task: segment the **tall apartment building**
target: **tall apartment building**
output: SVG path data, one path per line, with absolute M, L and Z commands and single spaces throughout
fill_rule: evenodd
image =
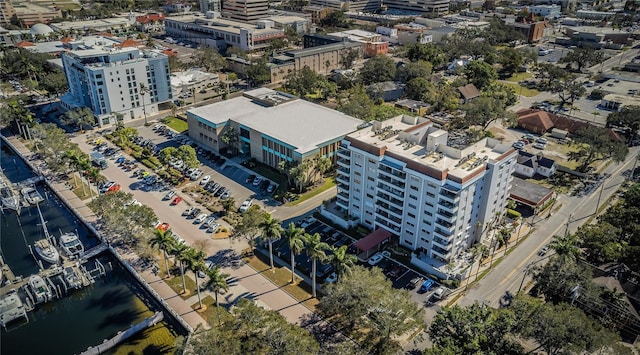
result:
M 409 12 L 422 14 L 426 13 L 431 14 L 444 14 L 448 13 L 450 0 L 416 0 L 412 1 L 402 0 L 385 0 L 384 5 L 389 9 L 405 11 Z
M 100 126 L 116 123 L 115 113 L 123 114 L 125 120 L 143 117 L 145 113 L 151 115 L 158 112 L 158 105 L 172 99 L 170 81 L 170 75 L 168 57 L 160 53 L 147 51 L 143 52 L 137 48 L 102 47 L 99 42 L 94 46 L 82 46 L 77 49 L 65 52 L 61 55 L 65 74 L 69 87 L 68 93 L 63 96 L 61 100 L 62 105 L 69 110 L 78 107 L 90 107 L 96 117 Z M 142 85 L 147 88 L 148 92 L 141 91 Z
M 208 10 L 209 11 L 221 12 L 221 7 L 220 0 L 200 0 L 200 10 L 201 12 L 206 14 Z
M 330 8 L 338 10 L 347 11 L 357 12 L 362 11 L 370 11 L 372 12 L 380 9 L 381 4 L 381 0 L 310 0 L 310 5 L 323 7 Z
M 358 220 L 360 224 L 374 230 L 382 228 L 398 236 L 400 244 L 412 250 L 420 250 L 429 258 L 447 265 L 476 241 L 482 241 L 487 228 L 504 210 L 517 160 L 517 151 L 489 137 L 465 147 L 448 145 L 448 132 L 437 128 L 428 119 L 403 115 L 383 122 L 375 122 L 369 126 L 346 136 L 338 150 L 337 169 L 337 204 Z
M 222 6 L 222 10 L 223 16 L 235 20 L 246 22 L 255 22 L 268 16 L 269 0 L 224 0 Z

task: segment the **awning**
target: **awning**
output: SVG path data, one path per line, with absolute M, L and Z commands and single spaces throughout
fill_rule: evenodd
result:
M 354 244 L 356 248 L 362 251 L 367 251 L 377 246 L 382 242 L 386 240 L 391 236 L 390 232 L 382 228 L 380 228 L 375 231 L 371 233 Z

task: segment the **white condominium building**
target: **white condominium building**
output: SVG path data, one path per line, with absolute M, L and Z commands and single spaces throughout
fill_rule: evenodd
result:
M 448 145 L 448 132 L 437 128 L 428 119 L 403 115 L 383 122 L 374 122 L 371 126 L 347 135 L 340 145 L 337 162 L 337 183 L 338 187 L 337 204 L 358 220 L 363 225 L 373 230 L 383 228 L 399 237 L 400 244 L 412 250 L 420 250 L 429 257 L 445 264 L 451 262 L 476 241 L 481 241 L 487 228 L 504 209 L 509 192 L 518 153 L 511 147 L 491 138 L 486 138 L 465 147 Z
M 116 123 L 116 113 L 121 114 L 124 120 L 137 118 L 158 113 L 158 104 L 164 103 L 172 99 L 168 57 L 160 53 L 148 51 L 144 52 L 135 47 L 102 47 L 99 42 L 92 46 L 81 46 L 61 54 L 65 74 L 69 87 L 69 92 L 62 97 L 61 102 L 64 107 L 68 109 L 79 107 L 90 107 L 97 119 L 100 126 Z
M 417 13 L 424 14 L 422 13 L 437 14 L 444 14 L 448 13 L 450 0 L 415 0 L 411 1 L 403 0 L 386 0 L 382 2 L 390 9 L 405 11 L 411 13 Z

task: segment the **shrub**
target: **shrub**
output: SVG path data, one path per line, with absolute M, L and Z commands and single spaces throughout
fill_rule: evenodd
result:
M 507 209 L 506 212 L 507 212 L 507 216 L 512 219 L 518 219 L 522 217 L 521 213 L 511 209 Z
M 132 157 L 133 157 L 138 160 L 142 158 L 142 156 L 141 152 L 137 151 L 136 152 L 135 150 L 130 153 Z
M 152 156 L 151 155 L 148 159 L 150 162 L 157 166 L 162 166 L 162 164 L 156 157 Z

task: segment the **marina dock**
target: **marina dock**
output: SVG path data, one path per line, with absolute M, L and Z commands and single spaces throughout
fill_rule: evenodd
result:
M 132 326 L 125 331 L 124 332 L 120 332 L 110 339 L 106 340 L 101 344 L 89 348 L 85 351 L 80 354 L 82 355 L 89 355 L 100 354 L 108 350 L 117 345 L 121 342 L 125 340 L 146 328 L 153 326 L 164 319 L 164 312 L 155 312 L 154 315 L 143 320 L 143 321 Z

